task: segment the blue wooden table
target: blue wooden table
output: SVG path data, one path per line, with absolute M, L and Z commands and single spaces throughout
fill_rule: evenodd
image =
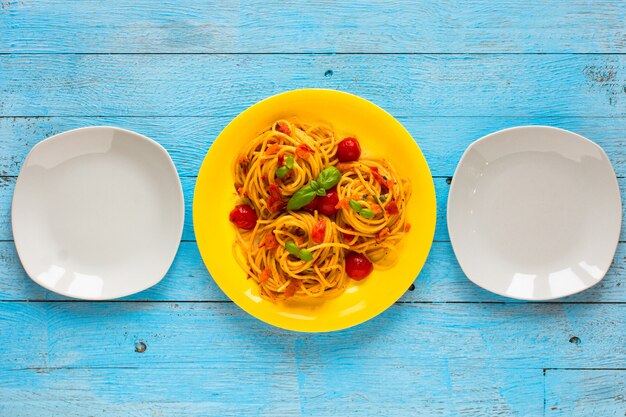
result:
M 350 416 L 624 416 L 626 412 L 626 238 L 623 232 L 612 269 L 601 283 L 584 293 L 556 302 L 529 303 L 498 297 L 476 287 L 464 277 L 451 251 L 445 218 L 448 184 L 463 150 L 475 139 L 501 128 L 529 124 L 546 124 L 573 130 L 599 143 L 610 157 L 623 190 L 626 184 L 626 7 L 621 0 L 517 1 L 320 1 L 198 1 L 0 0 L 0 416 L 134 416 L 309 415 Z M 380 316 L 355 328 L 329 334 L 297 334 L 273 328 L 252 318 L 226 299 L 206 272 L 194 241 L 190 210 L 195 176 L 202 160 L 218 133 L 234 116 L 258 100 L 283 91 L 305 87 L 333 88 L 363 96 L 386 109 L 404 124 L 422 148 L 434 175 L 439 209 L 437 232 L 427 265 L 403 298 Z M 159 285 L 126 299 L 104 302 L 83 302 L 60 297 L 33 284 L 22 270 L 12 242 L 10 214 L 11 194 L 23 159 L 34 144 L 55 133 L 86 125 L 113 125 L 137 131 L 159 141 L 170 153 L 180 173 L 188 208 L 182 243 L 172 269 Z

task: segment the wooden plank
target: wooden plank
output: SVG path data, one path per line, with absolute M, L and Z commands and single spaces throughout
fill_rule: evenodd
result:
M 16 179 L 12 177 L 0 177 L 0 240 L 12 240 L 11 219 L 11 203 Z
M 609 370 L 587 369 L 572 370 L 550 369 L 546 371 L 546 403 L 545 416 L 563 416 L 592 417 L 598 416 L 609 417 L 623 417 L 626 413 L 626 370 Z
M 11 221 L 11 202 L 16 179 L 13 177 L 0 177 L 0 208 L 0 240 L 12 240 Z M 446 215 L 449 186 L 447 178 L 434 178 L 435 187 L 437 202 L 437 225 L 434 239 L 438 241 L 449 241 Z M 195 235 L 193 229 L 193 224 L 192 209 L 195 181 L 195 177 L 182 177 L 181 180 L 185 201 L 185 219 L 182 240 L 195 240 Z M 623 224 L 620 237 L 621 241 L 626 241 L 626 215 L 622 219 Z M 623 194 L 626 189 L 626 178 L 618 178 L 618 182 Z
M 417 368 L 464 367 L 514 369 L 570 368 L 574 367 L 613 368 L 622 366 L 626 351 L 626 304 L 480 304 L 474 303 L 396 304 L 376 318 L 356 327 L 338 332 L 322 334 L 308 334 L 289 332 L 262 323 L 230 303 L 7 302 L 0 304 L 0 330 L 8 342 L 0 351 L 0 370 L 31 368 L 45 371 L 60 368 L 198 368 L 241 369 L 251 367 L 268 372 L 268 364 L 276 363 L 277 373 L 288 358 L 303 371 L 333 366 L 352 367 L 354 372 L 371 367 Z M 136 352 L 138 342 L 145 344 L 145 353 Z M 570 342 L 575 335 L 580 343 Z
M 357 360 L 349 361 L 348 365 L 343 364 L 344 359 L 336 358 L 328 363 L 322 360 L 316 365 L 312 360 L 303 371 L 303 378 L 306 382 L 303 391 L 306 402 L 305 415 L 321 415 L 336 416 L 339 409 L 343 415 L 372 416 L 380 415 L 393 416 L 539 416 L 543 407 L 543 386 L 538 369 L 476 368 L 468 364 L 471 360 L 451 360 L 445 368 L 433 367 L 427 361 L 420 363 L 410 363 L 403 361 L 396 366 L 391 360 L 383 360 L 384 366 L 361 366 Z M 351 352 L 341 352 L 344 358 Z
M 400 302 L 518 302 L 518 301 L 492 294 L 471 283 L 464 275 L 457 262 L 450 244 L 446 242 L 435 242 L 425 267 L 415 281 L 415 288 L 406 292 Z M 207 271 L 202 261 L 195 242 L 182 242 L 171 269 L 162 281 L 150 289 L 126 298 L 124 300 L 153 301 L 227 301 L 227 297 L 220 291 Z M 0 242 L 0 300 L 66 300 L 66 299 L 39 286 L 29 279 L 21 266 L 12 242 Z M 626 244 L 620 244 L 612 267 L 605 278 L 598 284 L 585 292 L 559 300 L 563 302 L 626 302 Z
M 174 118 L 148 117 L 0 117 L 0 175 L 17 175 L 22 162 L 32 147 L 45 138 L 64 131 L 85 126 L 102 125 L 117 126 L 135 131 L 156 140 L 168 150 L 181 176 L 196 176 L 205 154 L 221 131 L 230 121 L 231 117 L 178 117 Z M 401 117 L 399 119 L 419 145 L 429 164 L 432 174 L 436 176 L 451 176 L 465 149 L 474 141 L 487 134 L 509 127 L 524 125 L 547 125 L 559 127 L 576 132 L 594 141 L 605 149 L 611 160 L 618 176 L 626 177 L 626 151 L 625 118 L 561 117 L 514 118 L 509 117 Z
M 345 90 L 371 100 L 396 116 L 586 116 L 613 117 L 626 115 L 624 86 L 626 82 L 626 56 L 622 55 L 347 55 L 208 55 L 153 54 L 133 55 L 26 55 L 0 55 L 0 116 L 233 116 L 263 98 L 286 90 L 309 87 L 318 87 Z
M 128 2 L 121 0 L 108 1 L 86 0 L 77 3 L 66 0 L 38 2 L 4 0 L 0 12 L 0 52 L 9 52 L 273 52 L 521 52 L 625 52 L 625 43 L 623 28 L 626 12 L 623 2 L 616 0 L 604 0 L 591 3 L 584 0 L 563 1 L 546 3 L 540 0 L 521 2 L 510 0 L 495 2 L 480 0 L 465 1 L 461 6 L 457 1 L 421 2 L 398 0 L 347 2 L 249 1 L 244 4 L 229 4 L 213 0 L 182 2 L 168 0 L 157 3 L 146 0 Z
M 414 363 L 397 367 L 388 362 L 346 366 L 331 357 L 323 360 L 318 366 L 310 360 L 299 359 L 299 352 L 306 349 L 300 342 L 283 355 L 269 354 L 265 350 L 257 352 L 266 358 L 255 361 L 220 363 L 216 361 L 201 368 L 174 365 L 170 368 L 135 367 L 131 368 L 73 368 L 0 371 L 0 413 L 7 416 L 24 417 L 59 415 L 70 417 L 123 415 L 128 416 L 203 416 L 212 415 L 279 416 L 337 416 L 337 409 L 344 416 L 417 416 L 523 416 L 540 415 L 543 409 L 543 385 L 541 369 L 519 370 L 473 368 L 460 363 L 447 367 L 435 367 Z
M 274 355 L 271 369 L 261 369 L 252 362 L 240 364 L 232 362 L 221 367 L 216 359 L 216 365 L 207 365 L 205 369 L 179 367 L 175 368 L 155 369 L 147 367 L 119 368 L 43 369 L 36 370 L 0 371 L 0 413 L 4 416 L 23 417 L 46 416 L 81 417 L 88 416 L 95 417 L 124 416 L 134 417 L 157 416 L 223 416 L 236 415 L 259 416 L 298 416 L 300 409 L 296 373 L 291 360 Z

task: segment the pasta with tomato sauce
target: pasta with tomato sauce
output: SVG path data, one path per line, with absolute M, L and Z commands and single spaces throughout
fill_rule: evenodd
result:
M 249 142 L 233 164 L 233 175 L 238 201 L 229 216 L 236 229 L 236 237 L 233 247 L 236 259 L 249 278 L 257 283 L 261 297 L 274 302 L 295 299 L 334 297 L 344 291 L 350 280 L 363 280 L 376 268 L 390 267 L 394 262 L 394 249 L 410 228 L 406 218 L 406 207 L 411 195 L 411 185 L 407 179 L 398 175 L 393 166 L 386 159 L 361 156 L 360 144 L 355 137 L 339 138 L 330 125 L 306 123 L 298 120 L 278 120 Z

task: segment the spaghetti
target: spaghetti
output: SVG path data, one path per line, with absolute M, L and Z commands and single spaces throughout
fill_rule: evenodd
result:
M 350 137 L 339 140 L 333 129 L 327 125 L 305 123 L 295 120 L 278 120 L 249 142 L 233 165 L 233 175 L 239 203 L 230 214 L 230 220 L 236 225 L 237 235 L 233 247 L 237 260 L 249 277 L 257 283 L 261 296 L 272 301 L 291 299 L 323 298 L 336 296 L 345 290 L 351 278 L 357 280 L 365 278 L 374 267 L 387 267 L 393 264 L 393 250 L 410 227 L 406 219 L 406 207 L 411 194 L 410 181 L 399 176 L 391 164 L 384 159 L 360 157 L 360 146 L 355 138 Z

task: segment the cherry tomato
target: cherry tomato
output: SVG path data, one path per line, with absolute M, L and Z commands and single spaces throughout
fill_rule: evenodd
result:
M 314 154 L 314 150 L 309 147 L 309 146 L 305 144 L 301 144 L 299 145 L 298 145 L 295 152 L 297 157 L 302 158 L 300 159 L 305 159 L 310 155 Z
M 276 130 L 287 135 L 290 135 L 291 133 L 290 129 L 288 124 L 282 121 L 281 121 L 277 123 Z
M 346 272 L 350 278 L 359 281 L 363 279 L 369 275 L 373 269 L 373 265 L 364 255 L 359 253 L 351 252 L 346 257 L 345 264 Z
M 356 138 L 349 137 L 344 139 L 339 143 L 336 155 L 340 162 L 346 162 L 355 161 L 359 159 L 361 153 L 361 149 L 359 143 Z
M 378 182 L 382 185 L 386 185 L 386 182 L 383 177 L 380 173 L 378 167 L 374 166 L 375 167 L 371 167 L 370 170 L 376 181 Z
M 396 201 L 392 201 L 386 206 L 386 210 L 389 215 L 398 215 L 399 213 L 399 209 L 398 209 Z
M 370 167 L 372 174 L 377 182 L 382 185 L 381 186 L 381 194 L 386 194 L 389 192 L 388 181 L 390 180 L 385 180 L 385 179 L 380 173 L 378 169 L 378 167 Z
M 264 237 L 263 241 L 259 244 L 259 248 L 264 247 L 269 250 L 275 249 L 278 247 L 278 243 L 273 233 L 274 232 L 268 232 Z
M 323 242 L 324 240 L 325 235 L 326 231 L 326 219 L 322 218 L 313 226 L 311 234 L 311 238 L 313 242 L 319 244 Z
M 346 232 L 342 233 L 343 240 L 344 242 L 350 244 L 348 243 L 352 242 L 355 237 L 355 235 L 348 233 L 344 233 Z M 347 225 L 343 228 L 353 231 L 351 230 L 355 230 L 353 228 Z
M 289 298 L 295 295 L 300 286 L 297 281 L 300 281 L 295 279 L 291 279 L 289 284 L 288 285 L 285 289 L 284 294 L 285 298 Z
M 316 196 L 311 202 L 303 207 L 301 208 L 304 210 L 312 214 L 319 208 L 319 196 Z
M 258 219 L 257 215 L 253 209 L 249 205 L 243 204 L 237 206 L 231 211 L 229 216 L 229 220 L 237 226 L 238 228 L 246 230 L 252 230 L 255 226 Z
M 260 283 L 261 282 L 265 282 L 270 279 L 272 275 L 271 270 L 270 268 L 266 266 L 264 270 L 262 272 L 259 278 Z
M 315 198 L 318 200 L 318 208 L 319 212 L 323 214 L 328 216 L 335 215 L 338 210 L 336 207 L 339 202 L 339 198 L 337 192 L 336 187 L 334 187 L 327 191 L 325 196 L 319 196 Z
M 269 211 L 273 213 L 279 212 L 286 206 L 286 202 L 283 201 L 281 191 L 276 183 L 272 183 L 269 187 L 269 196 L 267 200 L 267 206 Z
M 351 234 L 345 233 L 342 234 L 343 240 L 344 242 L 348 244 L 354 240 L 355 236 Z

